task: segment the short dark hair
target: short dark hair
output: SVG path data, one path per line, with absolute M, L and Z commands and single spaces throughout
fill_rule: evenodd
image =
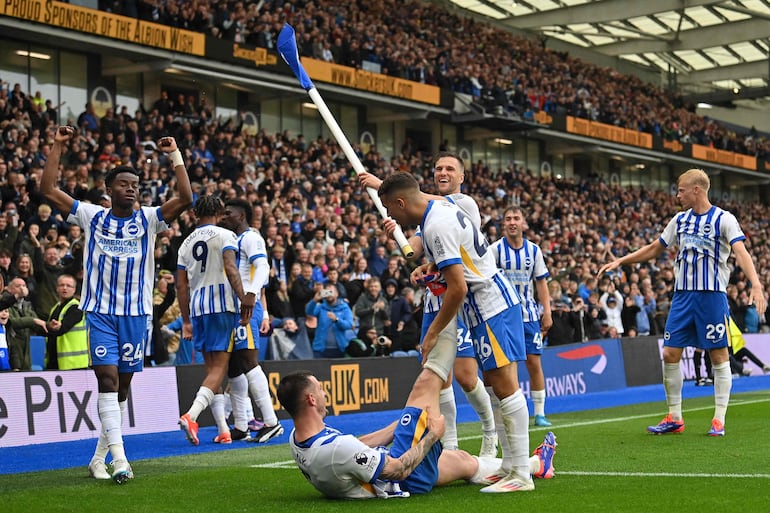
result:
M 223 211 L 224 206 L 221 200 L 218 196 L 210 195 L 201 195 L 196 201 L 193 207 L 194 213 L 198 218 L 215 216 Z
M 512 206 L 507 208 L 506 208 L 503 213 L 503 218 L 504 218 L 510 213 L 517 213 L 521 214 L 522 217 L 525 217 L 525 213 L 523 209 L 519 206 Z
M 411 189 L 419 189 L 419 185 L 416 179 L 409 172 L 397 172 L 387 177 L 382 183 L 378 191 L 380 196 L 386 196 L 393 193 Z
M 439 159 L 444 158 L 453 158 L 458 161 L 460 170 L 464 175 L 465 169 L 465 165 L 463 160 L 456 154 L 452 152 L 448 151 L 441 151 L 434 156 L 432 164 L 432 167 L 435 168 L 435 165 Z
M 236 198 L 234 199 L 230 199 L 225 202 L 225 207 L 233 207 L 241 209 L 244 213 L 247 224 L 251 227 L 253 220 L 253 208 L 249 202 L 241 198 Z
M 286 375 L 280 381 L 277 391 L 277 397 L 283 408 L 293 417 L 298 413 L 303 393 L 311 386 L 310 378 L 312 375 L 310 371 L 303 370 L 299 370 Z
M 123 173 L 128 173 L 133 175 L 139 178 L 139 173 L 136 169 L 131 166 L 117 166 L 108 172 L 105 178 L 105 185 L 110 188 L 118 174 Z

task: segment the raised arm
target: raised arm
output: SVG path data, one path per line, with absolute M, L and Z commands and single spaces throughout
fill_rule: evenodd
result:
M 47 159 L 40 185 L 40 191 L 53 206 L 60 211 L 65 219 L 74 206 L 74 199 L 70 196 L 58 188 L 56 184 L 59 174 L 59 166 L 61 157 L 67 150 L 68 143 L 75 137 L 77 133 L 74 127 L 66 126 L 59 126 L 55 133 L 54 141 Z
M 173 137 L 163 137 L 158 142 L 158 147 L 168 154 L 168 159 L 173 164 L 177 185 L 177 195 L 165 203 L 161 207 L 161 213 L 166 222 L 170 223 L 178 217 L 181 213 L 192 205 L 193 196 L 190 182 L 188 174 L 184 164 L 184 160 Z

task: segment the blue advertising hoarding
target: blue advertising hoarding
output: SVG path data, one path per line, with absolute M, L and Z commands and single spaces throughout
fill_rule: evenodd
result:
M 548 397 L 583 395 L 587 393 L 622 389 L 627 387 L 621 346 L 618 338 L 584 343 L 545 348 L 541 359 L 546 383 L 546 393 Z M 527 398 L 531 397 L 529 376 L 524 361 L 518 364 L 518 374 L 521 388 Z

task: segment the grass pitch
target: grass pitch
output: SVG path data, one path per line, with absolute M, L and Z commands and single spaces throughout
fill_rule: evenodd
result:
M 0 512 L 177 512 L 181 513 L 294 512 L 379 512 L 383 511 L 484 513 L 493 511 L 542 512 L 710 512 L 765 511 L 770 497 L 770 394 L 764 392 L 733 395 L 728 413 L 725 438 L 706 437 L 713 410 L 713 397 L 685 400 L 685 432 L 660 436 L 646 434 L 645 426 L 657 423 L 663 417 L 665 404 L 654 403 L 549 416 L 559 444 L 555 460 L 556 478 L 537 481 L 534 493 L 480 494 L 477 486 L 460 483 L 434 490 L 428 495 L 402 499 L 358 501 L 332 501 L 324 499 L 306 481 L 293 464 L 287 445 L 261 446 L 245 444 L 243 449 L 131 462 L 137 478 L 123 486 L 88 478 L 85 468 L 0 476 Z M 461 447 L 476 454 L 480 445 L 479 424 L 460 424 Z M 546 430 L 532 427 L 530 438 L 532 449 L 541 441 Z

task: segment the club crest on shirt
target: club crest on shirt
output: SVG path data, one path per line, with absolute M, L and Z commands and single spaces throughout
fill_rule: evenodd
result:
M 135 237 L 139 236 L 141 232 L 141 227 L 137 223 L 133 222 L 129 222 L 124 226 L 124 230 L 127 235 L 131 237 Z

